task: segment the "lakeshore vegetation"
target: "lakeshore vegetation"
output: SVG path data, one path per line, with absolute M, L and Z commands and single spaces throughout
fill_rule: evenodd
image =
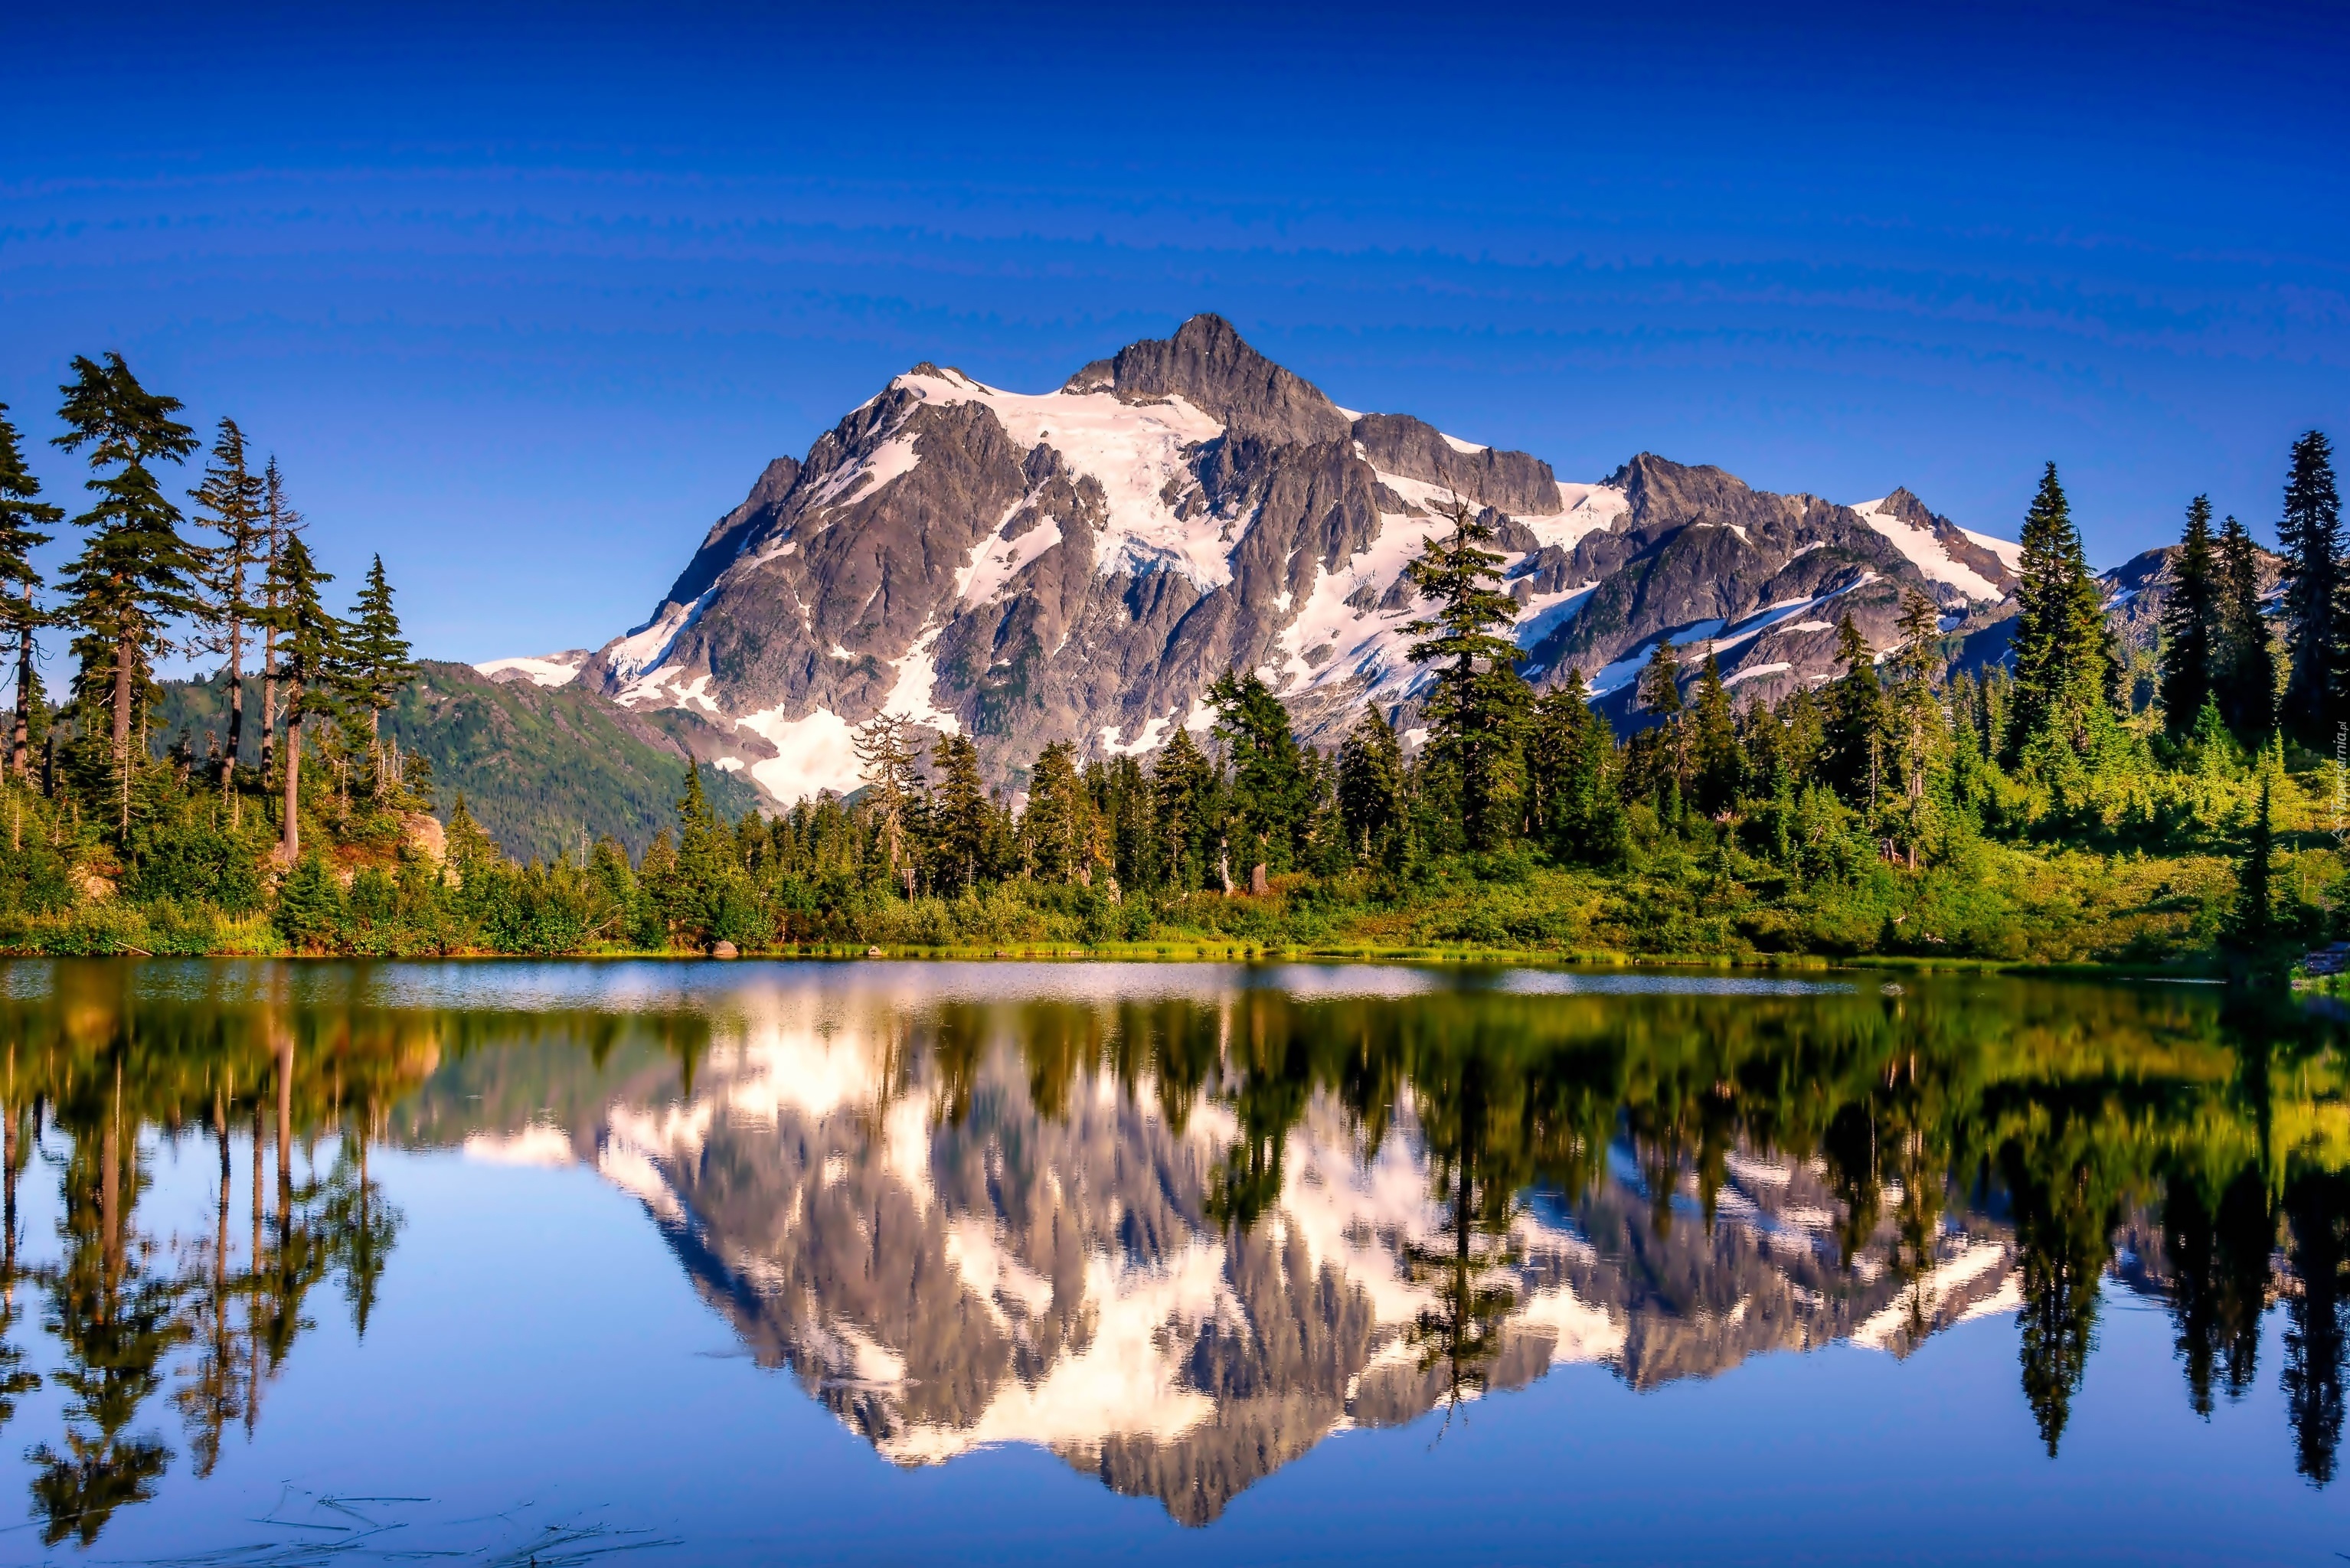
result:
M 2191 503 L 2152 649 L 2124 647 L 2112 629 L 2053 463 L 2025 518 L 2011 658 L 1960 670 L 1939 606 L 1913 593 L 1894 649 L 1873 649 L 1846 619 L 1836 677 L 1768 702 L 1741 700 L 1702 642 L 1653 647 L 1625 737 L 1592 711 L 1582 671 L 1538 694 L 1522 675 L 1492 526 L 1464 505 L 1409 569 L 1427 613 L 1411 626 L 1421 680 L 1408 735 L 1371 708 L 1331 753 L 1301 743 L 1278 697 L 1252 671 L 1219 678 L 1202 730 L 1180 729 L 1152 756 L 1086 760 L 1067 742 L 1045 747 L 1016 792 L 990 788 L 973 740 L 879 717 L 858 732 L 866 786 L 764 814 L 681 761 L 674 821 L 638 851 L 608 836 L 516 860 L 385 726 L 417 671 L 379 558 L 339 615 L 279 470 L 227 419 L 206 444 L 115 355 L 75 360 L 55 443 L 89 462 L 78 555 L 48 583 L 32 558 L 69 520 L 41 491 L 0 408 L 0 628 L 16 658 L 16 695 L 0 811 L 0 950 L 22 953 L 535 954 L 813 950 L 1436 951 L 1729 959 L 1890 956 L 1935 961 L 2174 964 L 2285 953 L 2345 932 L 2344 726 L 2350 722 L 2350 587 L 2330 444 L 2314 431 L 2293 444 L 2279 526 L 2283 588 L 2267 599 L 2247 529 Z M 213 731 L 170 732 L 156 661 L 173 651 L 221 659 Z M 69 638 L 70 681 L 53 700 L 36 658 L 44 628 Z M 162 476 L 203 455 L 184 511 Z

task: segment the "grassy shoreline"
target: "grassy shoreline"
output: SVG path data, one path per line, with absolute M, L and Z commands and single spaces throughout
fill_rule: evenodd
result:
M 834 963 L 858 961 L 965 962 L 1096 962 L 1192 964 L 1349 963 L 1565 970 L 1800 972 L 1886 971 L 1920 975 L 2025 975 L 2036 977 L 2223 983 L 2227 975 L 2219 957 L 2162 963 L 1866 954 L 1836 955 L 1805 953 L 1656 954 L 1430 944 L 1296 944 L 1171 940 L 1096 944 L 1028 943 L 1004 947 L 824 942 L 793 944 L 720 957 L 698 950 L 609 946 L 578 951 L 536 953 L 487 950 L 395 954 L 291 952 L 263 930 L 253 942 L 205 951 L 151 951 L 125 944 L 105 952 L 0 946 L 0 961 L 133 958 L 161 961 L 254 959 L 317 963 L 388 962 L 574 962 Z M 2350 994 L 2350 985 L 2338 981 L 2299 982 L 2327 993 Z

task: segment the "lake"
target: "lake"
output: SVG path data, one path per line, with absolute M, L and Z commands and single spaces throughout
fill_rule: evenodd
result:
M 2341 1449 L 2350 1263 L 2350 1088 L 2336 1005 L 2239 1002 L 2212 987 L 1897 975 L 1045 963 L 0 964 L 6 1225 L 0 1284 L 0 1563 L 983 1563 L 2333 1562 L 2350 1543 Z

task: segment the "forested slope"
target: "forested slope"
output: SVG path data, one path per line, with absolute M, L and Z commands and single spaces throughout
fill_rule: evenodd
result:
M 416 680 L 383 714 L 383 733 L 404 753 L 428 759 L 436 815 L 446 821 L 461 794 L 471 814 L 507 853 L 524 860 L 579 853 L 583 827 L 590 840 L 608 835 L 639 857 L 660 829 L 671 825 L 688 760 L 685 744 L 657 725 L 577 685 L 546 689 L 525 680 L 495 681 L 465 664 L 425 660 Z M 165 683 L 149 742 L 160 753 L 185 738 L 201 753 L 207 732 L 224 732 L 225 691 L 216 680 Z M 703 767 L 703 787 L 722 814 L 734 818 L 757 802 L 755 788 L 724 772 Z M 258 734 L 259 681 L 248 680 L 248 734 Z

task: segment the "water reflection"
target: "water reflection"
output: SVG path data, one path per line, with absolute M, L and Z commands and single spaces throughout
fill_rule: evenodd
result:
M 9 1004 L 0 1023 L 8 1044 L 0 1118 L 5 1129 L 6 1236 L 0 1247 L 0 1422 L 15 1417 L 16 1398 L 41 1386 L 16 1328 L 18 1290 L 39 1292 L 57 1355 L 50 1377 L 65 1393 L 60 1430 L 30 1445 L 33 1505 L 45 1544 L 93 1543 L 117 1509 L 151 1499 L 174 1452 L 158 1428 L 155 1398 L 170 1379 L 197 1476 L 213 1471 L 226 1428 L 256 1420 L 264 1392 L 308 1327 L 307 1297 L 330 1274 L 370 1292 L 400 1222 L 366 1178 L 365 1142 L 389 1096 L 417 1081 L 432 1063 L 416 1050 L 433 1024 L 330 1020 L 246 996 L 199 1004 L 150 1002 L 128 985 L 129 971 L 66 970 L 49 995 Z M 141 1132 L 182 1135 L 200 1128 L 216 1142 L 219 1159 L 217 1225 L 209 1237 L 164 1239 L 141 1228 L 151 1150 Z M 60 1202 L 55 1262 L 26 1264 L 16 1191 L 36 1145 L 56 1174 Z M 253 1162 L 249 1237 L 231 1235 L 231 1127 L 248 1119 Z M 295 1180 L 295 1142 L 338 1128 L 349 1158 L 322 1182 Z M 263 1175 L 264 1151 L 275 1146 L 275 1187 Z
M 2234 1010 L 2215 993 L 1986 981 L 1710 988 L 1366 971 L 443 966 L 421 969 L 21 965 L 5 988 L 6 1237 L 0 1254 L 0 1424 L 49 1376 L 66 1394 L 58 1429 L 32 1439 L 34 1505 L 48 1542 L 94 1541 L 114 1510 L 148 1498 L 174 1455 L 160 1427 L 167 1382 L 195 1476 L 220 1463 L 224 1432 L 252 1428 L 332 1281 L 363 1336 L 402 1222 L 368 1174 L 370 1143 L 461 1150 L 477 1161 L 586 1165 L 641 1200 L 687 1276 L 748 1347 L 897 1464 L 936 1464 L 989 1444 L 1033 1444 L 1192 1525 L 1336 1431 L 1456 1417 L 1565 1362 L 1602 1363 L 1636 1388 L 1724 1373 L 1753 1355 L 1844 1341 L 1903 1356 L 1959 1321 L 2013 1313 L 2022 1395 L 2053 1458 L 2091 1366 L 2104 1293 L 2119 1287 L 2168 1304 L 2189 1407 L 2202 1414 L 2255 1386 L 2262 1314 L 2282 1302 L 2284 1391 L 2299 1470 L 2318 1486 L 2334 1479 L 2342 1432 L 2350 1126 L 2334 1023 L 2298 1009 Z M 159 1239 L 139 1223 L 151 1135 L 207 1142 L 219 1171 L 210 1233 Z M 37 1144 L 62 1197 L 54 1262 L 21 1263 L 16 1189 Z M 41 1296 L 53 1358 L 27 1348 L 18 1286 Z M 250 1154 L 244 1213 L 234 1213 L 238 1147 Z

